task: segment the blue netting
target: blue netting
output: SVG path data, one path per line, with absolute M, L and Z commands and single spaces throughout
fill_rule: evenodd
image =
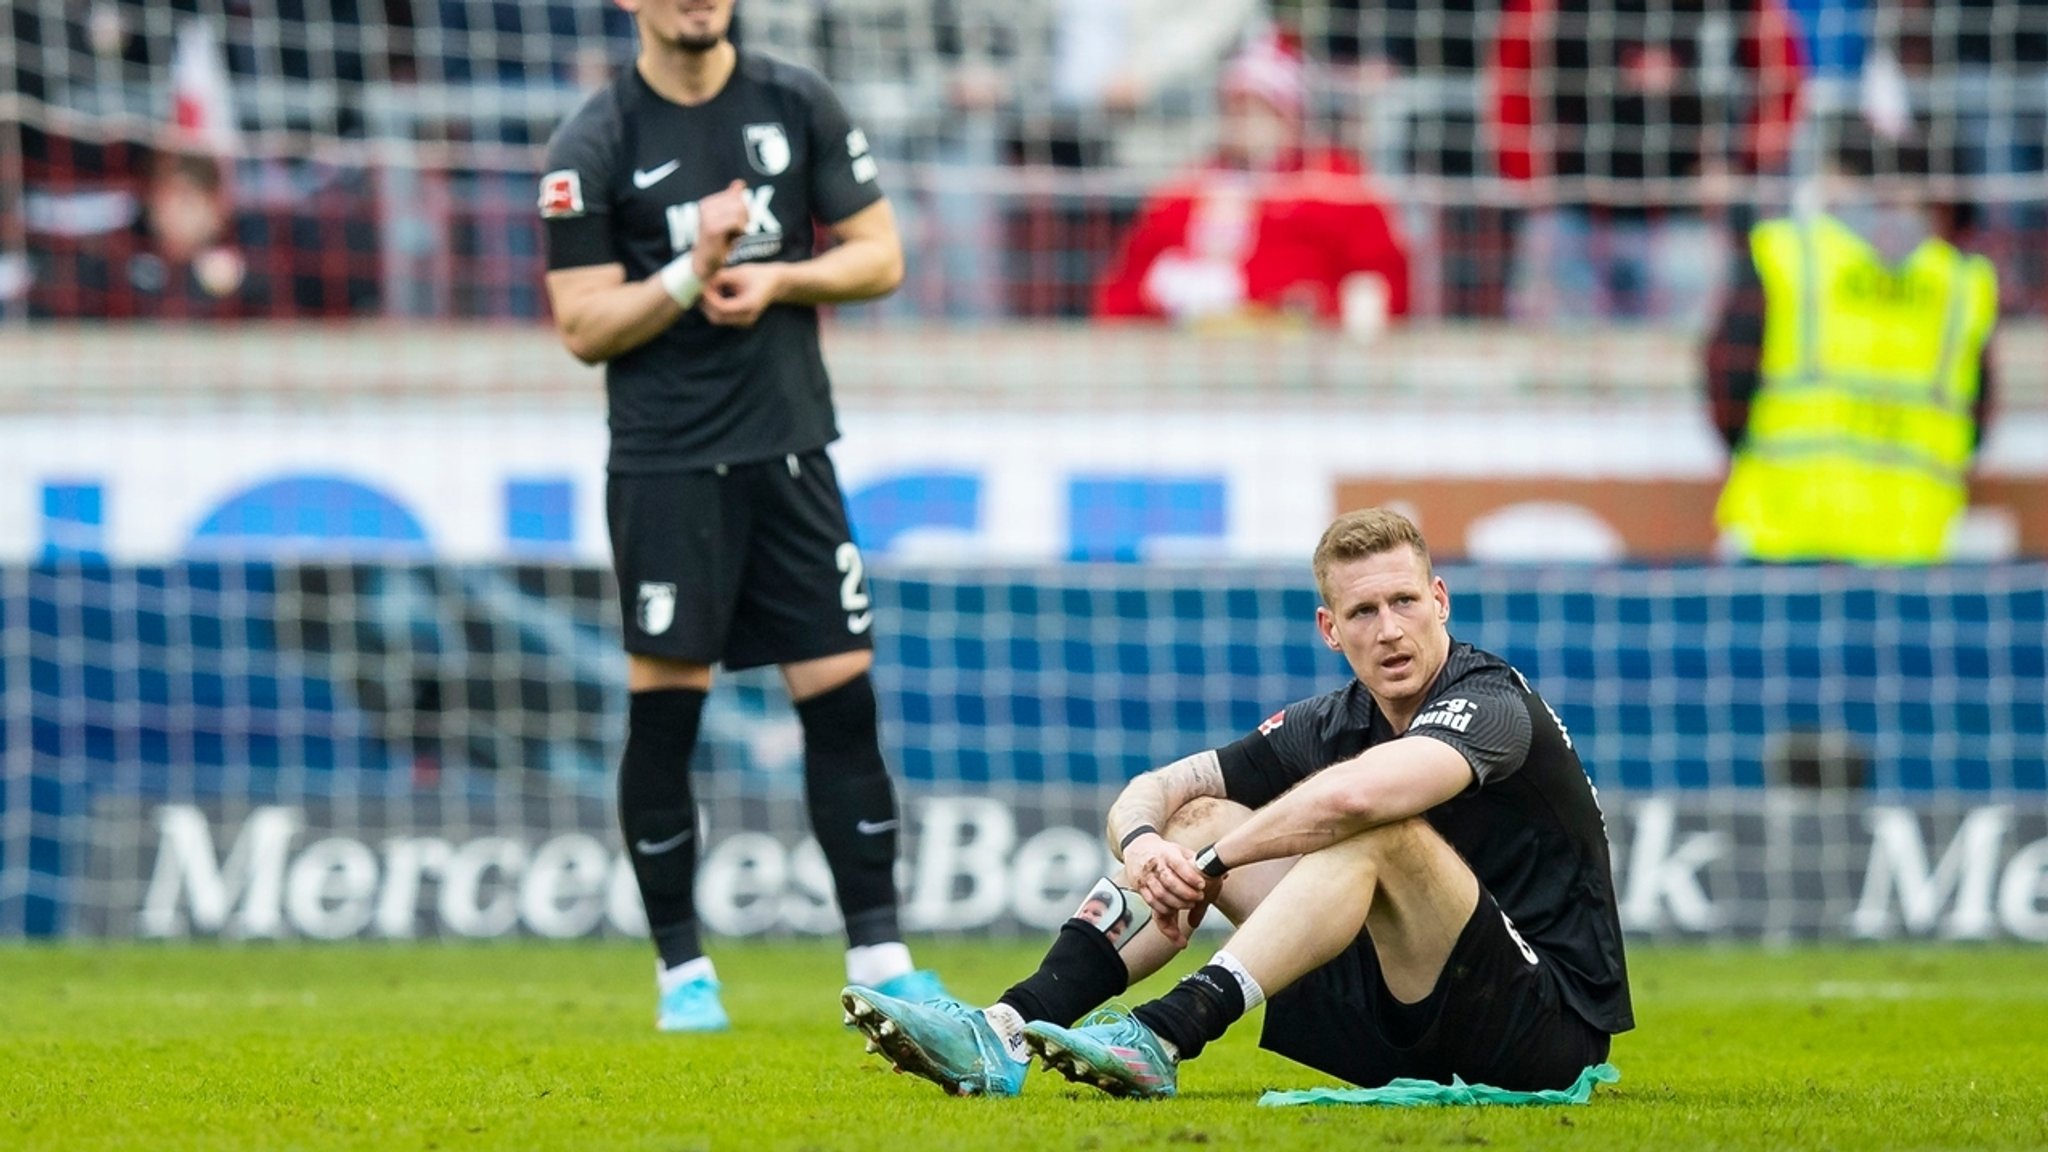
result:
M 275 799 L 432 787 L 444 771 L 544 771 L 604 791 L 621 733 L 624 695 L 610 580 L 600 570 L 193 564 L 139 569 L 76 565 L 0 570 L 0 740 L 9 768 L 0 778 L 0 865 L 28 895 L 10 924 L 47 922 L 66 863 L 67 829 L 100 794 Z M 1867 756 L 1871 787 L 1886 791 L 2048 791 L 2048 567 L 2021 565 L 1893 572 L 1822 569 L 1449 569 L 1456 634 L 1514 661 L 1557 709 L 1603 788 L 1759 787 L 1788 733 L 1839 733 Z M 1282 704 L 1339 684 L 1346 670 L 1313 633 L 1315 600 L 1296 569 L 1073 565 L 1047 568 L 898 571 L 876 579 L 878 669 L 892 758 L 907 779 L 944 784 L 1112 782 L 1247 731 Z M 790 718 L 770 673 L 721 680 L 700 766 L 716 771 L 789 770 L 790 743 L 755 738 Z

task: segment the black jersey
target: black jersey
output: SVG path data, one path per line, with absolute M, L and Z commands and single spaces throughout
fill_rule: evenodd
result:
M 587 101 L 551 139 L 540 194 L 550 269 L 621 263 L 629 280 L 644 279 L 695 245 L 700 200 L 738 179 L 746 182 L 750 221 L 727 262 L 804 260 L 814 252 L 814 222 L 837 223 L 880 200 L 875 159 L 824 80 L 812 71 L 744 50 L 727 84 L 703 105 L 681 106 L 658 95 L 633 67 Z M 749 329 L 715 326 L 693 308 L 657 337 L 607 364 L 612 471 L 624 473 L 683 470 L 760 460 L 822 447 L 838 437 L 814 307 L 774 303 Z
M 1588 1023 L 1611 1034 L 1634 1026 L 1604 821 L 1595 794 L 1567 734 L 1551 709 L 1514 668 L 1488 652 L 1457 642 L 1406 734 L 1397 737 L 1366 687 L 1356 680 L 1331 693 L 1290 705 L 1261 725 L 1257 732 L 1218 751 L 1229 800 L 1256 808 L 1263 806 L 1306 777 L 1392 739 L 1439 739 L 1463 753 L 1474 773 L 1471 788 L 1422 815 L 1466 861 L 1532 947 L 1558 971 L 1565 1001 Z

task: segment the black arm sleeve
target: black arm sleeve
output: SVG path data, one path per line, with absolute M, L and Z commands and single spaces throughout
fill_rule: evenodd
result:
M 1224 781 L 1226 799 L 1255 809 L 1270 803 L 1301 778 L 1289 772 L 1265 735 L 1257 732 L 1216 750 Z
M 1295 702 L 1268 719 L 1253 734 L 1217 750 L 1228 800 L 1254 808 L 1260 808 L 1327 764 L 1329 758 L 1318 737 L 1325 708 L 1332 706 L 1330 697 Z
M 806 89 L 810 118 L 810 198 L 817 218 L 834 225 L 884 198 L 878 182 L 878 167 L 863 133 L 854 128 L 838 97 L 821 78 L 809 73 L 810 82 Z
M 620 260 L 612 246 L 610 233 L 604 217 L 586 217 L 579 220 L 551 220 L 547 226 L 548 271 L 616 263 Z
M 610 193 L 617 153 L 624 133 L 609 91 L 593 99 L 559 129 L 548 145 L 545 173 L 540 182 L 539 211 L 544 221 L 548 270 L 609 264 L 620 260 L 612 235 Z

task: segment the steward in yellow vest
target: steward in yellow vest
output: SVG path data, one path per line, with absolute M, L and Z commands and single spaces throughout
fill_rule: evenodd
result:
M 1865 233 L 1834 214 L 1764 220 L 1749 235 L 1754 277 L 1747 277 L 1708 350 L 1708 378 L 1717 420 L 1733 451 L 1731 472 L 1716 509 L 1716 521 L 1749 559 L 1771 562 L 1838 561 L 1866 564 L 1926 564 L 1941 560 L 1950 527 L 1967 505 L 1967 473 L 1978 444 L 1990 383 L 1985 352 L 1998 309 L 1995 274 L 1987 259 L 1963 253 L 1929 231 L 1908 249 L 1887 255 Z

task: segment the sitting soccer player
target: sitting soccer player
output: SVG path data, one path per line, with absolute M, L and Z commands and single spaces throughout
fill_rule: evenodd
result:
M 1172 1096 L 1180 1066 L 1261 1001 L 1267 1002 L 1264 1047 L 1364 1087 L 1408 1077 L 1526 1090 L 1563 1089 L 1608 1055 L 1611 1036 L 1634 1026 L 1602 814 L 1567 733 L 1547 703 L 1506 662 L 1449 636 L 1450 596 L 1415 525 L 1395 512 L 1375 508 L 1342 516 L 1326 530 L 1314 557 L 1321 639 L 1345 656 L 1356 678 L 1330 693 L 1288 706 L 1243 739 L 1140 776 L 1123 791 L 1107 820 L 1123 869 L 1098 885 L 1032 974 L 983 1011 L 951 1001 L 905 1002 L 856 985 L 841 993 L 849 1018 L 892 1063 L 958 1094 L 1016 1095 L 1032 1052 L 1071 1079 L 1121 1096 Z M 1090 1010 L 1167 964 L 1212 904 L 1238 928 L 1211 962 L 1136 1011 Z

